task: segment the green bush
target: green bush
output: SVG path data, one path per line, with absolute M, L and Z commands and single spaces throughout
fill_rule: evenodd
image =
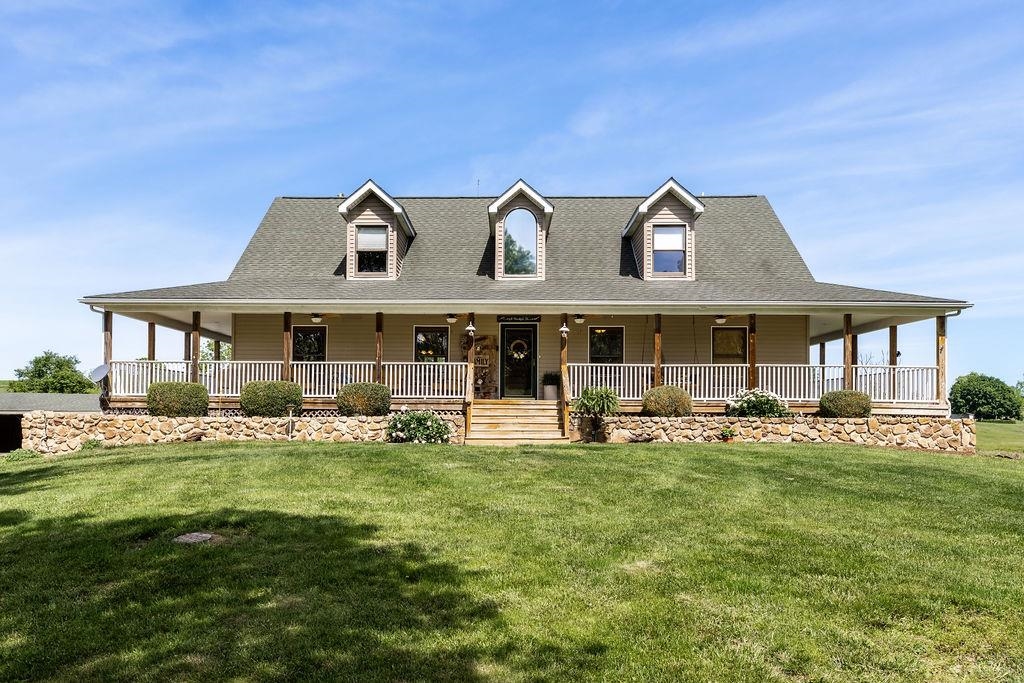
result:
M 727 416 L 744 417 L 787 417 L 791 415 L 787 402 L 775 393 L 758 388 L 742 390 L 726 403 L 726 412 Z
M 613 414 L 619 411 L 619 400 L 615 391 L 607 387 L 589 387 L 584 389 L 574 403 L 573 409 L 582 415 L 594 417 L 601 417 Z
M 350 416 L 356 415 L 379 416 L 387 415 L 390 411 L 391 405 L 391 391 L 386 385 L 377 383 L 352 383 L 342 386 L 339 390 L 337 396 L 338 409 L 343 415 Z
M 244 414 L 251 417 L 286 417 L 289 413 L 289 404 L 296 413 L 302 410 L 303 395 L 301 386 L 297 383 L 285 381 L 252 381 L 245 384 L 240 392 L 239 405 Z
M 960 414 L 974 414 L 977 419 L 1002 419 L 1014 420 L 1021 419 L 1024 408 L 1024 397 L 1014 388 L 997 378 L 977 373 L 970 373 L 958 378 L 952 386 L 949 397 L 952 412 Z
M 543 374 L 542 382 L 542 386 L 559 386 L 561 383 L 561 376 L 560 372 L 549 371 Z
M 387 435 L 389 441 L 397 443 L 448 443 L 451 435 L 451 430 L 448 424 L 432 411 L 410 411 L 404 410 L 392 417 L 388 424 Z
M 23 448 L 19 448 L 2 455 L 0 455 L 0 462 L 12 463 L 43 458 L 41 454 L 31 450 Z
M 689 394 L 681 388 L 676 386 L 657 386 L 644 393 L 642 400 L 642 414 L 646 416 L 669 417 L 677 417 L 688 416 L 692 414 L 692 400 Z
M 147 395 L 147 405 L 149 414 L 156 416 L 177 417 L 183 417 L 206 416 L 209 408 L 209 395 L 207 390 L 202 384 L 186 382 L 158 382 L 150 385 Z
M 838 418 L 849 418 L 868 417 L 871 413 L 871 400 L 870 396 L 862 392 L 848 390 L 828 391 L 819 398 L 819 415 L 823 417 Z

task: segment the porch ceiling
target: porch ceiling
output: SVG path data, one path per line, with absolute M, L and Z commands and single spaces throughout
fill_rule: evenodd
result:
M 113 307 L 108 308 L 122 316 L 145 322 L 152 322 L 160 326 L 188 333 L 192 328 L 192 309 L 162 309 L 158 312 L 123 310 Z M 219 341 L 230 343 L 232 331 L 232 316 L 230 312 L 215 311 L 202 313 L 201 326 L 201 336 Z
M 937 316 L 952 313 L 947 311 L 937 311 L 905 313 L 894 315 L 882 312 L 858 312 L 852 312 L 853 334 L 864 334 L 875 331 L 886 329 L 891 326 L 897 326 L 932 319 Z M 838 312 L 833 314 L 816 314 L 810 316 L 809 325 L 809 341 L 811 345 L 843 339 L 843 314 Z

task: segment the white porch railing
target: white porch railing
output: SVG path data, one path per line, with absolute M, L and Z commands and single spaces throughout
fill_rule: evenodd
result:
M 175 382 L 190 381 L 190 363 L 183 361 L 142 361 L 111 361 L 110 366 L 110 372 L 111 394 L 115 396 L 137 397 L 146 396 L 150 385 L 156 382 Z
M 228 397 L 237 397 L 246 383 L 253 381 L 267 381 L 280 380 L 283 363 L 279 361 L 200 361 L 199 365 L 200 381 L 207 389 L 211 396 Z
M 934 366 L 856 366 L 854 377 L 856 390 L 868 394 L 875 402 L 931 402 L 937 400 L 938 367 Z
M 822 393 L 843 388 L 843 365 L 762 364 L 757 366 L 759 387 L 777 394 L 787 401 L 817 401 Z
M 671 364 L 662 366 L 663 384 L 680 387 L 687 391 L 694 400 L 725 400 L 747 388 L 748 380 L 749 366 L 737 364 Z
M 571 396 L 576 399 L 586 387 L 607 387 L 613 389 L 622 400 L 636 400 L 642 398 L 644 392 L 653 385 L 653 366 L 648 364 L 621 364 L 569 363 L 568 367 Z
M 302 387 L 304 397 L 313 398 L 331 398 L 335 397 L 339 388 L 344 385 L 359 382 L 374 382 L 375 361 L 369 362 L 297 362 L 292 364 L 292 379 Z
M 446 399 L 463 398 L 466 394 L 467 363 L 463 362 L 429 363 L 421 362 L 383 362 L 383 382 L 391 389 L 392 397 L 400 399 L 419 399 L 423 398 Z

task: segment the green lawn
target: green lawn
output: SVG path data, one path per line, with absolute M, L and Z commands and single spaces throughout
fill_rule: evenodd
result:
M 7 392 L 7 388 L 10 383 L 13 380 L 0 380 L 0 393 L 4 393 Z
M 1011 423 L 977 422 L 978 436 L 978 446 L 980 451 L 985 452 L 998 451 L 1016 453 L 1024 453 L 1024 422 Z
M 368 445 L 206 443 L 90 452 L 55 461 L 0 462 L 0 679 L 46 678 L 71 681 L 121 679 L 553 680 L 1006 681 L 1024 679 L 1024 465 L 1018 461 L 867 449 L 786 445 L 606 446 L 513 449 Z M 211 530 L 228 539 L 219 545 L 184 546 L 170 542 L 178 533 Z

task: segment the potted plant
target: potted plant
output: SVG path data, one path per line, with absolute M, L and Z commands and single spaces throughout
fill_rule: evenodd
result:
M 559 386 L 561 382 L 561 376 L 559 372 L 550 371 L 544 373 L 542 378 L 543 392 L 543 396 L 544 400 L 557 400 L 559 396 Z
M 721 429 L 721 437 L 722 441 L 726 443 L 730 443 L 734 441 L 738 434 L 736 430 L 729 426 L 726 426 Z

